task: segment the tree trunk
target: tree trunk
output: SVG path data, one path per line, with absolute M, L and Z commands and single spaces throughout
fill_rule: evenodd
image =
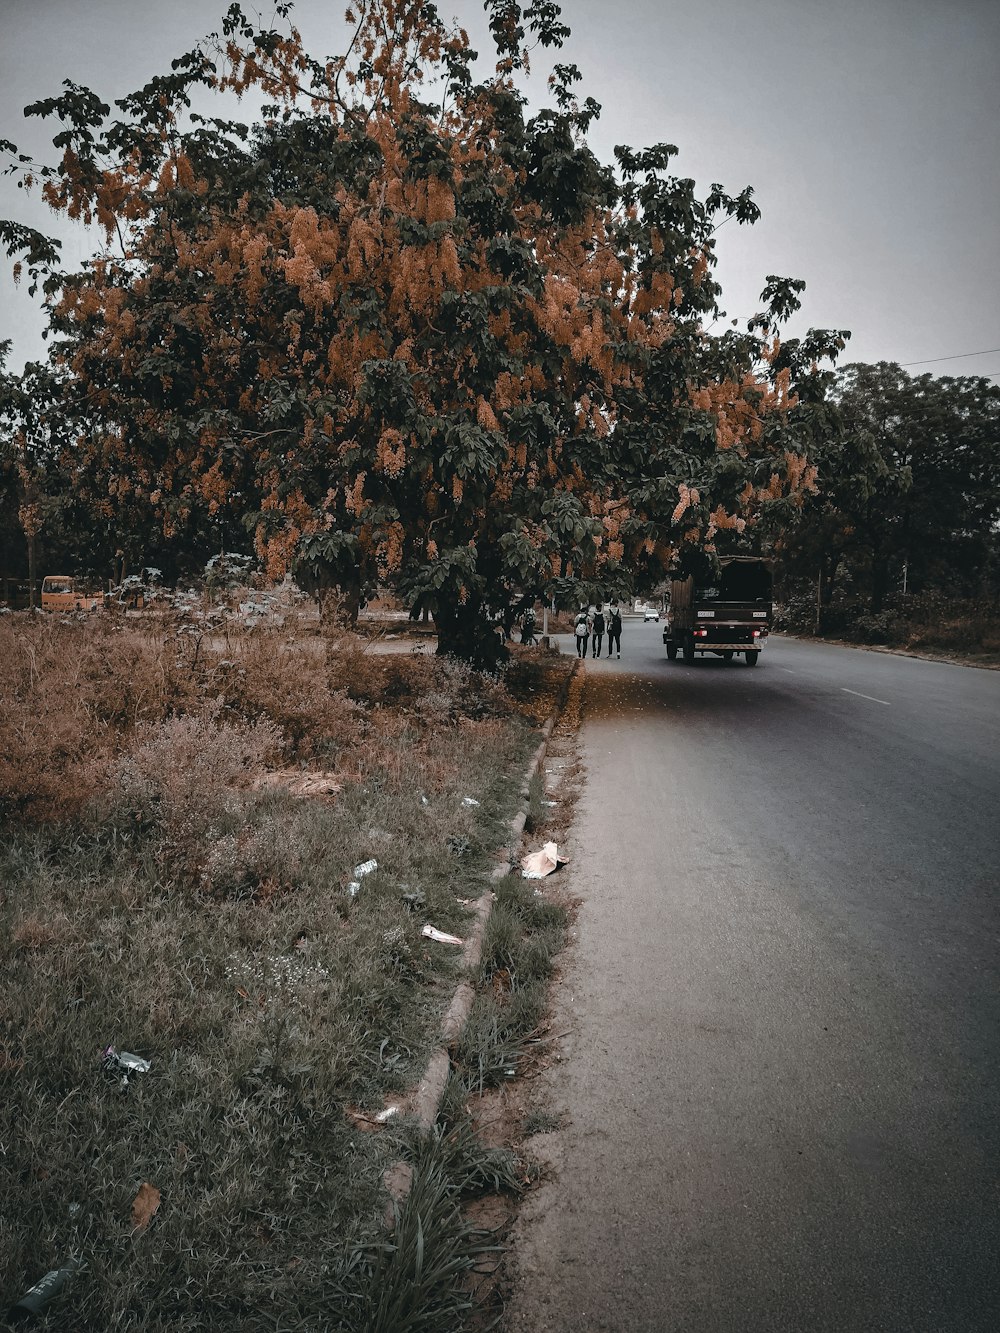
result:
M 362 586 L 360 580 L 335 585 L 322 580 L 304 578 L 300 576 L 296 582 L 317 599 L 321 625 L 356 628 L 362 602 Z
M 873 557 L 872 566 L 872 581 L 870 611 L 874 615 L 878 615 L 882 610 L 888 589 L 889 573 L 889 564 L 887 556 L 877 554 Z
M 495 672 L 510 656 L 500 630 L 487 617 L 480 603 L 470 602 L 463 604 L 451 604 L 440 602 L 435 613 L 435 623 L 438 634 L 438 654 L 456 657 L 480 670 Z
M 34 610 L 38 605 L 37 572 L 37 540 L 34 532 L 29 532 L 26 537 L 27 545 L 29 594 L 29 607 Z
M 824 558 L 822 572 L 821 603 L 823 607 L 829 606 L 832 600 L 834 585 L 841 561 L 841 556 L 837 553 Z
M 817 591 L 815 625 L 817 635 L 823 632 L 824 612 L 831 605 L 834 585 L 841 560 L 839 552 L 828 556 L 821 556 L 817 577 Z

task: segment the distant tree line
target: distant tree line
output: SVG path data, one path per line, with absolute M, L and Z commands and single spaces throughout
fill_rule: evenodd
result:
M 1000 580 L 1000 387 L 985 378 L 912 376 L 896 364 L 885 363 L 844 366 L 831 386 L 829 431 L 814 457 L 819 469 L 819 490 L 806 498 L 793 524 L 772 537 L 778 562 L 779 590 L 795 628 L 870 639 L 891 638 L 892 623 L 943 611 L 946 602 L 966 602 L 996 614 Z

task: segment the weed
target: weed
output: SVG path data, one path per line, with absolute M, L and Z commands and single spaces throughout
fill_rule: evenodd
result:
M 424 1136 L 416 1142 L 412 1151 L 412 1159 L 417 1166 L 433 1158 L 441 1159 L 453 1188 L 461 1197 L 476 1197 L 485 1193 L 520 1193 L 522 1189 L 522 1176 L 516 1156 L 509 1149 L 487 1147 L 479 1141 L 469 1117 L 463 1110 L 447 1118 L 443 1116 L 432 1136 Z
M 461 1328 L 473 1305 L 467 1279 L 483 1258 L 497 1251 L 489 1236 L 465 1223 L 459 1204 L 461 1184 L 452 1178 L 448 1168 L 453 1157 L 440 1134 L 434 1134 L 416 1160 L 410 1189 L 402 1206 L 396 1208 L 392 1236 L 376 1241 L 369 1240 L 347 1251 L 331 1281 L 332 1305 L 325 1307 L 333 1321 L 326 1327 L 351 1333 L 438 1333 Z
M 530 834 L 538 831 L 545 824 L 545 809 L 543 803 L 545 795 L 544 774 L 540 767 L 532 775 L 528 788 L 528 799 L 525 826 L 525 832 Z
M 562 1126 L 562 1118 L 542 1110 L 534 1110 L 525 1117 L 521 1134 L 526 1138 L 559 1130 Z
M 547 1004 L 547 984 L 554 956 L 563 945 L 566 917 L 564 909 L 548 901 L 519 877 L 509 876 L 497 885 L 496 900 L 484 933 L 478 990 L 466 1028 L 458 1045 L 457 1058 L 468 1088 L 478 1091 L 495 1086 L 514 1076 L 537 1040 L 537 1031 Z

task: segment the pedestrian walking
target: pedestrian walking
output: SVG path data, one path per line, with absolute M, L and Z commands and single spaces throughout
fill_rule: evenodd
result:
M 617 659 L 621 658 L 621 637 L 622 619 L 618 602 L 615 598 L 610 605 L 608 615 L 608 657 L 610 658 L 612 651 L 616 649 Z
M 574 631 L 576 640 L 577 656 L 586 659 L 591 627 L 590 615 L 586 606 L 581 606 L 575 620 Z
M 538 642 L 535 633 L 536 627 L 536 617 L 533 608 L 529 607 L 524 613 L 521 624 L 521 643 L 527 645 L 534 645 Z
M 600 606 L 594 609 L 592 617 L 592 657 L 600 658 L 605 630 L 605 618 L 602 610 Z

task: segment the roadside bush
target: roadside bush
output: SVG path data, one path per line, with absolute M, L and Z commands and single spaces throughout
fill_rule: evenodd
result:
M 153 666 L 140 642 L 125 644 L 101 623 L 64 624 L 26 612 L 0 620 L 0 659 L 5 665 L 0 677 L 0 813 L 31 818 L 51 818 L 78 808 L 100 787 L 108 761 L 116 750 L 118 729 L 134 717 L 161 715 Z
M 215 899 L 269 898 L 276 894 L 293 890 L 299 884 L 303 863 L 302 850 L 296 842 L 289 822 L 261 816 L 259 811 L 250 807 L 243 812 L 243 825 L 237 830 L 221 833 L 213 838 L 214 829 L 210 829 L 205 837 L 203 854 L 200 847 L 192 849 L 195 857 L 202 856 L 198 875 L 199 889 Z
M 281 750 L 280 733 L 270 722 L 220 722 L 211 715 L 173 717 L 148 730 L 137 733 L 132 749 L 117 763 L 109 799 L 113 816 L 158 834 L 161 861 L 195 872 L 209 831 L 216 823 L 240 817 L 241 804 L 237 793 L 278 760 Z
M 839 596 L 822 610 L 820 635 L 856 643 L 904 648 L 920 648 L 964 654 L 1000 654 L 1000 608 L 988 599 L 961 598 L 939 589 L 919 594 L 893 595 L 888 598 L 882 611 L 874 614 L 866 601 L 853 595 Z M 792 595 L 775 607 L 774 628 L 811 636 L 815 631 L 815 594 Z
M 340 647 L 330 654 L 328 677 L 331 688 L 345 691 L 350 698 L 369 707 L 407 708 L 418 717 L 433 722 L 456 721 L 463 717 L 474 720 L 507 715 L 511 702 L 501 678 L 482 673 L 454 659 L 434 655 L 408 654 L 377 656 L 366 654 L 356 640 L 352 645 Z
M 287 632 L 262 629 L 240 634 L 236 640 L 230 639 L 227 656 L 218 666 L 219 690 L 229 708 L 241 716 L 266 718 L 280 728 L 289 760 L 308 761 L 320 750 L 326 753 L 346 744 L 361 722 L 364 712 L 342 687 L 331 686 L 323 667 L 323 641 L 308 638 L 290 639 Z

